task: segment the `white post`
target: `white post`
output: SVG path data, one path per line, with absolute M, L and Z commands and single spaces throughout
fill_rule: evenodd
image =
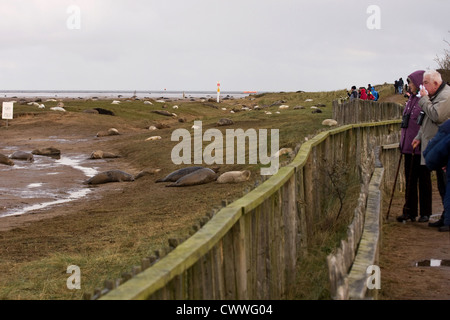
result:
M 221 102 L 220 101 L 220 82 L 217 82 L 217 103 Z

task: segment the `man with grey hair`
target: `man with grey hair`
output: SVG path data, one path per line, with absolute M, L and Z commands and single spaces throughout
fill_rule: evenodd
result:
M 423 113 L 423 118 L 420 129 L 412 144 L 414 149 L 420 145 L 421 151 L 421 164 L 425 166 L 425 160 L 423 153 L 429 142 L 436 134 L 440 125 L 450 118 L 450 86 L 443 82 L 441 75 L 435 70 L 429 70 L 424 73 L 423 78 L 423 86 L 420 91 L 421 98 L 419 101 L 419 105 L 422 109 Z M 441 168 L 436 170 L 437 180 L 439 192 L 443 202 L 445 195 L 446 177 L 444 172 Z M 442 227 L 444 224 L 444 219 L 445 211 L 444 211 L 439 221 L 433 223 L 429 223 L 429 226 L 436 227 Z

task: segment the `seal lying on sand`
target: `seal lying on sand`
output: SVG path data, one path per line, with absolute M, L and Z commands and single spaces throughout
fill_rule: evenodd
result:
M 37 149 L 32 151 L 32 154 L 37 155 L 47 156 L 54 157 L 59 157 L 61 153 L 61 151 L 57 149 L 52 147 L 47 147 L 49 148 Z
M 101 150 L 97 150 L 97 151 L 92 152 L 89 158 L 90 159 L 97 159 L 114 158 L 120 158 L 120 155 L 117 155 L 109 152 L 105 152 Z
M 180 178 L 176 182 L 166 186 L 167 187 L 176 187 L 191 186 L 195 185 L 204 184 L 214 181 L 217 179 L 217 173 L 214 171 L 208 168 L 201 168 Z
M 135 181 L 134 176 L 123 171 L 117 170 L 109 170 L 111 171 L 106 171 L 98 174 L 96 175 L 84 182 L 84 184 L 101 184 L 113 182 Z
M 14 163 L 10 158 L 3 154 L 0 154 L 0 164 L 6 164 L 4 165 L 14 166 Z
M 243 171 L 232 171 L 226 172 L 221 175 L 217 178 L 217 182 L 220 183 L 236 183 L 246 181 L 250 178 L 250 174 L 251 174 L 249 170 L 245 170 Z
M 25 152 L 21 151 L 17 151 L 10 155 L 11 160 L 12 159 L 21 160 L 30 161 L 28 162 L 32 162 L 34 161 L 34 157 L 32 153 Z
M 189 167 L 180 169 L 175 171 L 171 173 L 165 177 L 157 180 L 155 181 L 156 183 L 161 182 L 175 182 L 182 177 L 193 172 L 197 170 L 203 169 L 204 167 L 199 166 L 195 166 L 193 167 Z
M 145 169 L 141 171 L 137 174 L 135 175 L 134 179 L 136 180 L 140 178 L 148 175 L 152 175 L 161 171 L 161 169 L 157 168 L 151 168 L 149 169 Z

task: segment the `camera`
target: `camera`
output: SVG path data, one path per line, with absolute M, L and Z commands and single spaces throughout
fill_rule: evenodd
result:
M 410 114 L 404 114 L 402 117 L 401 128 L 408 128 L 409 121 L 410 117 Z
M 420 111 L 417 121 L 418 126 L 419 125 L 422 125 L 425 115 L 425 112 L 424 111 Z

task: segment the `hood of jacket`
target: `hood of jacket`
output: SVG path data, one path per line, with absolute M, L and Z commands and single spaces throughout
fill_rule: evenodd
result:
M 418 89 L 421 87 L 419 86 L 423 84 L 423 74 L 426 72 L 423 70 L 419 70 L 410 74 L 408 77 Z

